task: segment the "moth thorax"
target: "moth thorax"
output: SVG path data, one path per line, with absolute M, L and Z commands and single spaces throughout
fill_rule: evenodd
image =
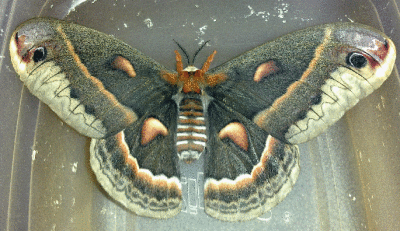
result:
M 176 142 L 177 152 L 180 159 L 187 163 L 191 163 L 199 158 L 205 149 L 206 144 L 207 140 L 206 129 L 206 123 L 204 115 L 203 104 L 201 100 L 196 93 L 192 96 L 186 95 L 178 102 L 178 111 L 177 136 Z

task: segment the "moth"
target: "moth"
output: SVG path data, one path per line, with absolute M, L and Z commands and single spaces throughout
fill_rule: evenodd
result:
M 216 52 L 211 54 L 200 69 L 190 65 L 184 68 L 181 56 L 176 50 L 176 71 L 168 70 L 162 65 L 121 41 L 109 35 L 72 23 L 50 18 L 35 18 L 20 25 L 11 36 L 10 53 L 13 66 L 28 89 L 55 112 L 64 121 L 80 133 L 91 138 L 90 155 L 91 167 L 101 185 L 110 196 L 137 215 L 155 218 L 169 218 L 178 214 L 182 206 L 182 195 L 179 164 L 190 164 L 204 155 L 205 161 L 204 174 L 205 178 L 204 195 L 205 212 L 215 218 L 227 221 L 244 221 L 258 217 L 282 201 L 289 193 L 297 180 L 300 169 L 298 144 L 312 139 L 338 120 L 348 110 L 382 84 L 391 73 L 395 61 L 396 51 L 393 42 L 384 34 L 372 28 L 354 23 L 333 23 L 309 28 L 289 34 L 255 48 L 219 66 L 208 70 Z

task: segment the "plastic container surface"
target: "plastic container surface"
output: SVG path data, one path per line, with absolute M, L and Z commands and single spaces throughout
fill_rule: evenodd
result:
M 173 39 L 179 42 L 192 54 L 204 40 L 210 40 L 209 45 L 199 55 L 197 59 L 200 64 L 215 48 L 218 52 L 211 68 L 263 43 L 293 31 L 315 25 L 339 21 L 353 21 L 370 25 L 383 31 L 393 39 L 394 43 L 400 46 L 400 26 L 397 6 L 394 1 L 337 0 L 323 1 L 304 0 L 254 1 L 237 0 L 226 2 L 214 1 L 90 1 L 82 3 L 71 1 L 50 1 L 2 0 L 0 4 L 0 89 L 0 230 L 400 230 L 400 149 L 399 145 L 400 135 L 399 83 L 396 69 L 383 86 L 361 102 L 332 127 L 315 139 L 300 146 L 300 158 L 301 172 L 298 180 L 292 191 L 284 201 L 260 218 L 248 222 L 232 223 L 222 222 L 207 216 L 204 212 L 201 198 L 202 192 L 201 162 L 187 170 L 182 178 L 185 201 L 184 210 L 173 219 L 159 220 L 136 216 L 122 207 L 107 195 L 98 184 L 89 166 L 89 139 L 80 135 L 60 120 L 46 105 L 42 104 L 24 88 L 11 66 L 8 49 L 10 35 L 17 25 L 30 18 L 38 16 L 49 16 L 67 19 L 116 36 L 172 70 L 175 69 L 174 44 Z

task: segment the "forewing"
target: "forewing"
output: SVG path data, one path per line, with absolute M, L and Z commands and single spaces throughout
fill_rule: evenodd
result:
M 253 121 L 274 137 L 288 143 L 296 144 L 307 141 L 319 134 L 343 116 L 344 112 L 381 85 L 391 73 L 396 55 L 395 47 L 392 41 L 382 33 L 366 26 L 354 23 L 336 23 L 306 29 L 279 38 L 254 49 L 210 71 L 209 76 L 224 76 L 225 80 L 219 84 L 208 88 L 207 93 L 215 99 L 224 103 Z
M 21 79 L 32 93 L 45 103 L 67 123 L 84 135 L 95 138 L 103 138 L 117 133 L 134 122 L 148 111 L 156 108 L 166 99 L 170 98 L 176 90 L 162 79 L 161 73 L 167 73 L 164 67 L 112 36 L 78 25 L 54 19 L 38 18 L 26 22 L 18 27 L 13 34 L 10 43 L 10 53 L 13 65 Z

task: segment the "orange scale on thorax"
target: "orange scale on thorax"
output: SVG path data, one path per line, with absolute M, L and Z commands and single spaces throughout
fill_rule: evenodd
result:
M 223 73 L 212 75 L 208 75 L 206 74 L 215 55 L 216 51 L 213 52 L 207 59 L 202 68 L 192 71 L 188 71 L 183 68 L 182 60 L 181 56 L 178 51 L 175 51 L 176 56 L 177 68 L 177 74 L 168 73 L 163 71 L 161 74 L 162 78 L 163 78 L 172 85 L 180 86 L 183 94 L 193 93 L 202 94 L 201 90 L 208 86 L 212 87 L 226 80 L 227 76 Z
M 204 77 L 204 73 L 200 70 L 196 70 L 195 72 L 191 72 L 185 71 L 181 72 L 179 78 L 178 85 L 182 85 L 182 92 L 186 94 L 191 92 L 194 93 L 200 94 L 201 93 L 201 89 L 206 85 L 206 82 Z

